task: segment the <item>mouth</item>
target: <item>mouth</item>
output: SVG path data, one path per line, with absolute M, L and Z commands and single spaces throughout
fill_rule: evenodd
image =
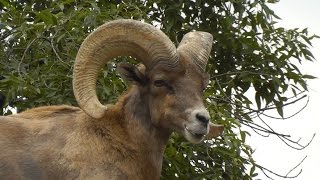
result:
M 193 132 L 189 129 L 187 128 L 189 127 L 185 126 L 186 131 L 192 135 L 195 139 L 203 139 L 203 137 L 207 134 L 205 133 L 197 133 Z

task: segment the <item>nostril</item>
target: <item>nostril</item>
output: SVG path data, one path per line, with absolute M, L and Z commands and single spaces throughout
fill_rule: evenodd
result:
M 197 115 L 196 113 L 196 118 L 201 122 L 205 124 L 208 124 L 209 120 L 209 118 L 198 113 Z

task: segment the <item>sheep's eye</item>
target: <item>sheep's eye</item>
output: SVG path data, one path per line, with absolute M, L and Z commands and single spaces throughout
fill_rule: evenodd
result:
M 155 80 L 154 82 L 154 86 L 159 87 L 168 86 L 168 84 L 163 80 Z
M 174 90 L 172 86 L 169 85 L 166 81 L 162 80 L 155 80 L 154 82 L 154 86 L 159 87 L 165 87 L 168 91 L 169 94 L 174 94 Z

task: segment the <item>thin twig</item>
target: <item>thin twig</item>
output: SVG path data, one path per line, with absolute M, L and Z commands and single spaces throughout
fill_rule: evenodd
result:
M 62 60 L 60 56 L 56 50 L 53 43 L 53 39 L 52 37 L 50 43 L 54 53 L 55 53 L 56 56 L 59 61 L 66 67 L 68 67 L 68 64 Z
M 282 120 L 289 119 L 295 116 L 304 110 L 307 106 L 309 102 L 309 96 L 306 103 L 300 110 L 299 110 L 293 114 L 287 117 L 280 117 L 280 118 L 272 116 L 262 113 L 261 114 L 261 115 L 274 119 L 281 119 Z
M 216 79 L 217 77 L 224 76 L 234 75 L 244 73 L 252 74 L 256 75 L 260 75 L 271 76 L 269 77 L 273 76 L 271 74 L 261 73 L 254 72 L 250 71 L 233 71 L 235 72 L 230 72 L 219 74 L 214 75 L 209 79 Z
M 23 54 L 23 56 L 22 56 L 18 65 L 18 73 L 20 77 L 22 77 L 21 70 L 21 65 L 27 53 L 27 52 L 31 46 L 35 41 L 36 40 L 40 37 L 37 37 L 33 39 L 27 46 Z
M 298 101 L 299 101 L 304 98 L 308 96 L 307 95 L 303 95 L 303 96 L 295 100 L 284 104 L 280 106 L 268 107 L 256 110 L 252 109 L 252 112 L 246 113 L 244 114 L 254 113 L 262 111 L 270 110 L 275 109 L 279 107 L 284 107 L 288 105 L 296 103 Z
M 50 41 L 48 38 L 47 41 L 51 43 L 50 44 L 56 56 L 60 62 L 62 62 L 63 65 L 67 65 L 64 67 L 68 67 L 68 64 L 62 60 L 62 59 L 56 49 L 53 42 L 54 39 L 60 30 L 56 31 L 54 35 L 51 37 L 50 36 Z
M 287 176 L 294 170 L 302 164 L 303 162 L 307 157 L 306 155 L 297 165 L 290 170 L 288 172 L 286 175 Z
M 307 156 L 305 156 L 297 165 L 290 169 L 286 175 L 282 175 L 273 171 L 262 166 L 258 164 L 254 163 L 254 165 L 258 167 L 265 175 L 267 177 L 270 179 L 274 179 L 272 178 L 268 175 L 267 175 L 265 171 L 267 171 L 267 172 L 282 178 L 292 178 L 290 179 L 298 177 L 302 172 L 302 168 L 296 175 L 290 176 L 289 175 L 289 174 L 303 163 Z
M 312 137 L 306 145 L 303 145 L 299 144 L 300 138 L 298 141 L 294 141 L 286 137 L 277 135 L 278 138 L 282 141 L 288 146 L 292 148 L 297 150 L 301 150 L 304 149 L 310 145 L 314 138 L 316 134 L 314 133 Z M 259 115 L 258 117 L 262 123 L 266 125 L 270 130 L 274 131 Z M 288 143 L 287 141 L 288 141 L 299 146 L 300 147 L 295 147 Z

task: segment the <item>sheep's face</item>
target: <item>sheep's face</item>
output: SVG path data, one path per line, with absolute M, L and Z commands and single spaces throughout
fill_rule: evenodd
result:
M 204 107 L 202 94 L 204 89 L 207 85 L 207 77 L 201 74 L 193 75 L 188 77 L 184 74 L 168 72 L 160 72 L 154 73 L 150 78 L 150 100 L 149 104 L 153 123 L 158 124 L 162 127 L 170 129 L 183 135 L 188 140 L 193 143 L 197 143 L 201 141 L 209 131 L 209 122 L 210 116 L 208 112 Z
M 203 103 L 203 91 L 208 84 L 209 76 L 207 75 L 191 69 L 196 67 L 188 65 L 184 71 L 176 72 L 160 69 L 156 69 L 149 73 L 145 73 L 144 70 L 138 69 L 132 65 L 128 64 L 121 64 L 118 69 L 122 77 L 141 87 L 140 90 L 146 94 L 151 118 L 152 123 L 156 126 L 167 129 L 172 132 L 173 131 L 183 135 L 187 140 L 193 143 L 200 143 L 209 132 L 210 128 L 210 121 L 209 123 L 210 116 Z

